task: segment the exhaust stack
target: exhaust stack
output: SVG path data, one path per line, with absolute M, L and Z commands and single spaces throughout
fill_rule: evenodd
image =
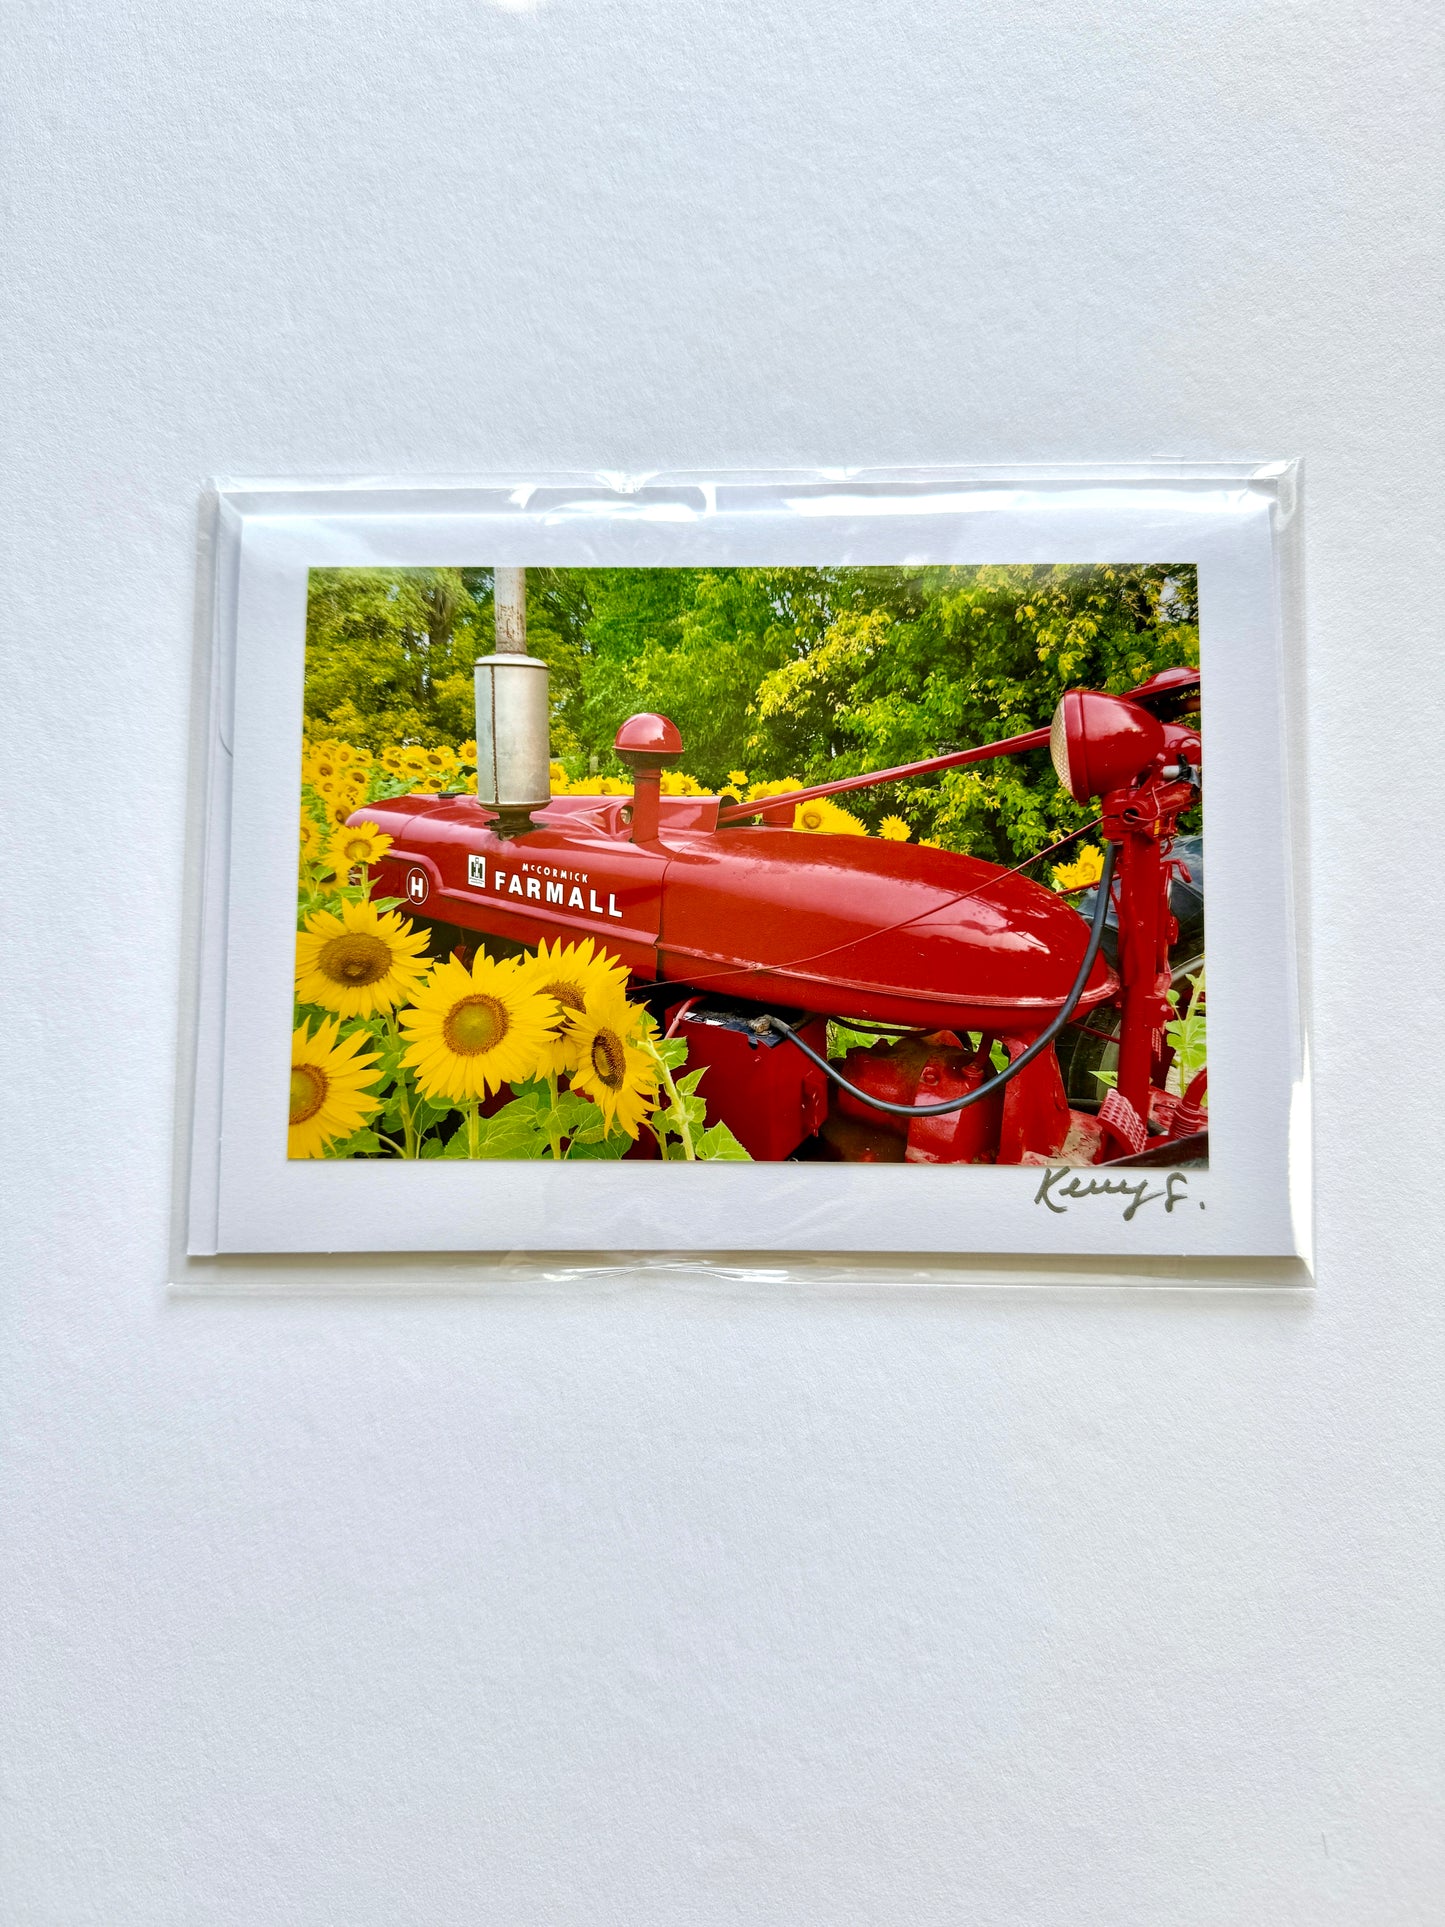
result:
M 550 719 L 549 678 L 546 664 L 526 654 L 525 568 L 495 569 L 496 652 L 477 661 L 474 668 L 478 802 L 499 812 L 501 833 L 509 837 L 529 829 L 531 813 L 550 802 Z

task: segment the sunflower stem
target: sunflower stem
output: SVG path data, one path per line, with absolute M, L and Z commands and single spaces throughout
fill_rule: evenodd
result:
M 696 1155 L 689 1125 L 675 1084 L 669 1068 L 650 1037 L 644 1034 L 641 1039 L 642 1047 L 657 1068 L 669 1096 L 671 1115 L 676 1119 L 677 1133 L 681 1139 L 685 1159 L 695 1161 Z
M 556 1160 L 560 1160 L 563 1155 L 561 1148 L 561 1134 L 555 1130 L 554 1120 L 556 1116 L 558 1101 L 558 1077 L 556 1071 L 548 1071 L 546 1079 L 549 1092 L 549 1121 L 547 1127 L 547 1137 L 551 1156 Z
M 463 1107 L 466 1121 L 468 1156 L 474 1159 L 479 1156 L 479 1101 L 474 1098 L 465 1102 Z
M 419 1154 L 418 1140 L 405 1070 L 400 1059 L 402 1040 L 395 1011 L 386 1013 L 385 1022 L 390 1035 L 397 1045 L 398 1057 L 396 1080 L 396 1088 L 403 1126 L 404 1144 L 403 1156 L 410 1159 L 417 1159 Z

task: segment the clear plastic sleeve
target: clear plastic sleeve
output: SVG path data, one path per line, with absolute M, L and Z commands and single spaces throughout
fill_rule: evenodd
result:
M 1308 1283 L 1310 1198 L 1298 787 L 1297 463 L 1263 463 L 215 484 L 203 502 L 190 908 L 172 1283 L 175 1291 L 601 1291 L 658 1287 L 753 1293 L 1035 1286 L 1292 1287 Z M 431 597 L 412 625 L 427 711 L 376 699 L 399 594 Z M 572 1000 L 528 971 L 564 946 L 584 946 L 615 973 Z M 353 947 L 296 989 L 293 937 L 334 929 Z M 351 653 L 317 696 L 318 582 Z M 497 1024 L 517 1047 L 546 1002 L 554 1054 L 506 1057 Z M 551 664 L 552 798 L 537 808 L 547 700 Z M 1204 838 L 1209 847 L 1207 1041 L 1202 913 Z M 372 840 L 337 856 L 348 823 Z M 343 782 L 318 774 L 343 749 Z

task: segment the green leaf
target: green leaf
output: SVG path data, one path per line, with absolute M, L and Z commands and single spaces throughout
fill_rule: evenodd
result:
M 530 1128 L 521 1120 L 486 1119 L 478 1134 L 478 1147 L 475 1154 L 479 1159 L 522 1160 L 542 1158 L 549 1153 L 549 1145 L 545 1136 Z
M 455 1112 L 456 1106 L 448 1100 L 427 1099 L 413 1096 L 412 1101 L 412 1114 L 414 1127 L 418 1133 L 429 1130 Z
M 827 1054 L 830 1059 L 841 1058 L 854 1048 L 870 1048 L 880 1041 L 880 1033 L 857 1029 L 831 1019 L 827 1027 Z
M 570 1135 L 574 1130 L 587 1128 L 595 1124 L 602 1115 L 597 1105 L 580 1093 L 565 1091 L 559 1094 L 553 1115 L 560 1121 L 564 1134 Z
M 615 1130 L 609 1134 L 599 1138 L 590 1132 L 573 1136 L 566 1155 L 567 1161 L 595 1159 L 617 1160 L 623 1157 L 633 1142 L 624 1131 Z
M 680 1095 L 677 1104 L 670 1104 L 654 1113 L 652 1121 L 655 1125 L 660 1123 L 669 1131 L 681 1137 L 681 1123 L 684 1119 L 689 1128 L 701 1126 L 706 1119 L 706 1105 L 702 1098 Z
M 556 1136 L 569 1138 L 574 1142 L 601 1142 L 607 1135 L 606 1120 L 598 1107 L 579 1093 L 567 1091 L 560 1094 L 556 1108 L 548 1114 L 548 1126 Z
M 750 1155 L 739 1142 L 726 1124 L 718 1121 L 695 1140 L 694 1147 L 697 1160 L 709 1160 L 752 1161 Z
M 441 1155 L 447 1158 L 473 1158 L 487 1160 L 525 1160 L 544 1155 L 548 1148 L 546 1138 L 537 1130 L 532 1106 L 509 1104 L 492 1116 L 480 1120 L 477 1127 L 475 1151 L 470 1148 L 467 1123 L 464 1119 L 448 1138 Z
M 1165 1037 L 1175 1051 L 1180 1090 L 1185 1090 L 1196 1075 L 1207 1066 L 1205 971 L 1188 978 L 1194 992 L 1187 1017 L 1170 1019 L 1164 1026 Z

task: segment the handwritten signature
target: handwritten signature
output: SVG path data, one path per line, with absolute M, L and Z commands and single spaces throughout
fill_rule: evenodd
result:
M 1059 1216 L 1067 1213 L 1068 1203 L 1055 1200 L 1071 1200 L 1099 1196 L 1112 1196 L 1130 1199 L 1123 1212 L 1123 1222 L 1130 1222 L 1143 1205 L 1163 1200 L 1166 1213 L 1172 1213 L 1176 1206 L 1188 1203 L 1188 1173 L 1171 1171 L 1160 1189 L 1150 1191 L 1151 1176 L 1133 1183 L 1123 1178 L 1086 1177 L 1078 1171 L 1064 1168 L 1045 1170 L 1034 1200 L 1035 1205 L 1042 1204 Z M 1196 1200 L 1200 1209 L 1204 1209 L 1204 1200 Z

